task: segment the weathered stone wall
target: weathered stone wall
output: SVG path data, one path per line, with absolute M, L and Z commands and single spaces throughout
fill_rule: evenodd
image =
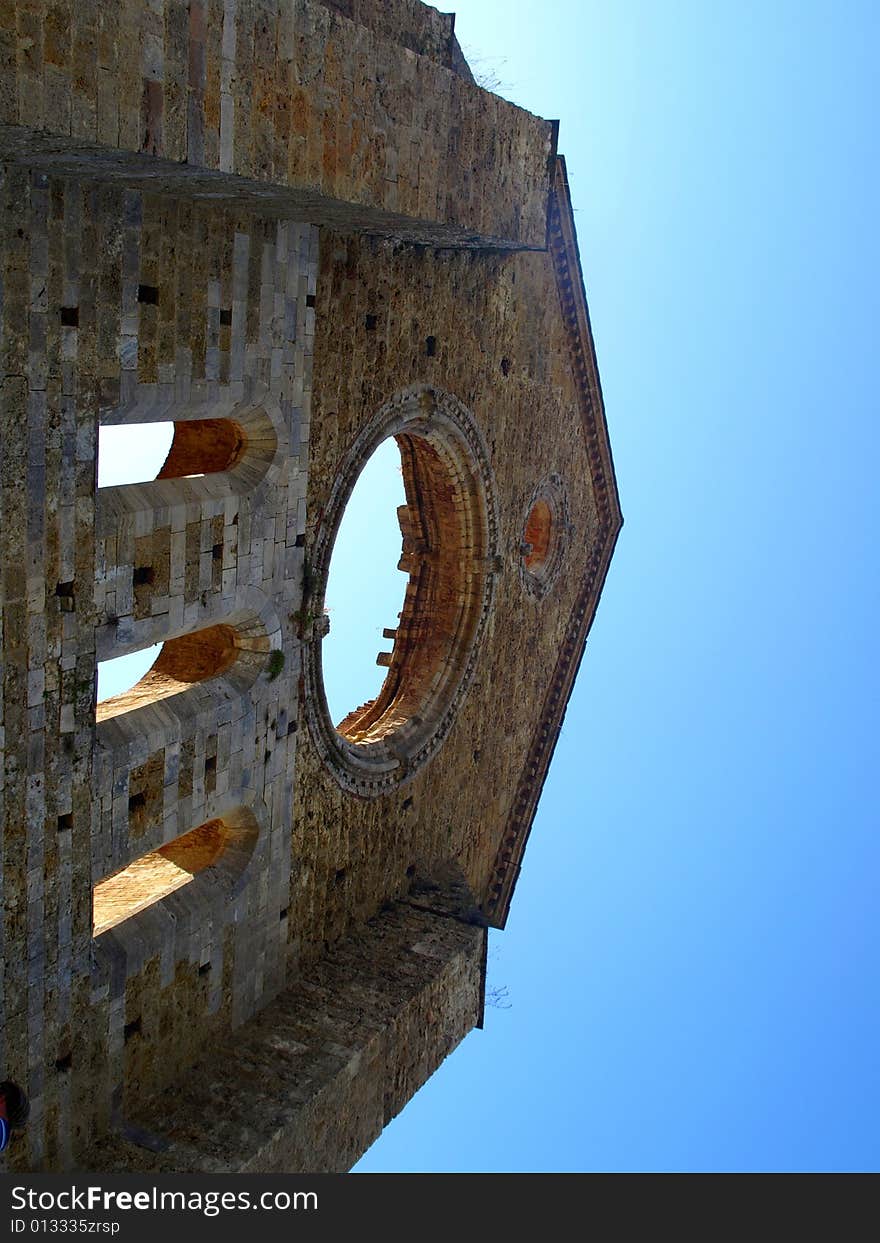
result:
M 176 511 L 172 493 L 158 509 L 136 498 L 155 485 L 131 485 L 133 513 L 97 498 L 98 536 L 71 614 L 58 611 L 88 652 L 81 662 L 90 697 L 74 707 L 77 719 L 91 719 L 95 654 L 105 657 L 206 625 L 253 622 L 262 592 L 265 634 L 287 655 L 280 677 L 240 683 L 236 708 L 200 683 L 183 694 L 98 723 L 93 763 L 86 734 L 81 792 L 60 834 L 48 835 L 56 808 L 32 801 L 31 834 L 45 852 L 42 889 L 31 883 L 30 936 L 46 936 L 77 999 L 61 1003 L 43 959 L 32 963 L 34 987 L 51 993 L 42 1027 L 31 994 L 31 1030 L 14 1051 L 29 1050 L 30 1071 L 7 1062 L 34 1093 L 34 1118 L 27 1141 L 12 1153 L 22 1168 L 70 1162 L 88 1137 L 138 1110 L 157 1089 L 180 1078 L 206 1041 L 239 1023 L 282 987 L 294 964 L 317 963 L 333 943 L 447 859 L 459 858 L 476 895 L 482 899 L 535 724 L 588 558 L 596 520 L 571 361 L 549 258 L 541 255 L 483 256 L 426 250 L 325 233 L 317 291 L 316 383 L 310 452 L 309 505 L 317 520 L 343 448 L 386 397 L 414 382 L 433 382 L 460 396 L 480 424 L 490 455 L 501 530 L 495 602 L 474 681 L 437 756 L 394 794 L 366 801 L 343 793 L 312 750 L 307 730 L 296 732 L 299 590 L 308 543 L 303 476 L 289 455 L 276 481 L 264 478 L 252 493 L 190 498 Z M 124 202 L 98 204 L 102 194 L 65 184 L 59 200 L 91 193 L 95 252 L 116 254 L 116 333 L 104 330 L 131 368 L 90 379 L 100 395 L 78 415 L 83 443 L 94 453 L 95 405 L 115 421 L 205 407 L 175 400 L 213 374 L 214 396 L 245 374 L 273 388 L 270 324 L 287 322 L 271 288 L 285 226 L 209 213 L 217 241 L 198 248 L 174 231 L 174 213 L 194 210 L 147 199 L 136 237 L 161 218 L 166 264 L 125 261 L 125 246 L 108 247 L 103 231 L 125 216 Z M 228 919 L 218 918 L 212 891 L 182 890 L 102 936 L 90 967 L 90 886 L 118 867 L 243 802 L 259 821 L 260 840 Z M 551 474 L 563 479 L 574 530 L 565 533 L 564 571 L 540 602 L 523 590 L 520 546 L 535 484 Z M 168 330 L 136 324 L 134 352 L 124 349 L 125 280 L 159 289 L 159 302 L 145 305 Z M 90 347 L 90 293 L 72 283 L 67 301 L 80 308 L 81 326 L 67 350 Z M 300 296 L 316 280 L 308 240 L 291 258 Z M 214 254 L 217 274 L 196 284 L 174 271 Z M 162 290 L 184 287 L 189 301 L 183 321 L 165 314 Z M 297 365 L 280 345 L 278 384 L 295 382 Z M 309 426 L 291 397 L 277 397 L 289 404 L 284 427 Z M 304 307 L 290 346 L 307 337 L 313 309 Z M 503 728 L 503 746 L 486 739 L 487 718 Z M 149 565 L 153 581 L 133 590 L 134 570 Z M 220 340 L 221 310 L 231 300 L 230 332 Z M 74 912 L 75 943 L 64 944 L 69 908 Z M 87 489 L 80 508 L 91 516 L 96 495 Z M 8 771 L 27 766 L 13 747 Z M 74 1032 L 90 1036 L 71 1058 Z M 46 785 L 64 790 L 57 765 Z M 200 316 L 193 311 L 194 290 L 203 290 Z M 42 923 L 46 898 L 57 913 Z M 164 490 L 186 481 L 162 480 Z
M 438 10 L 417 0 L 319 0 L 322 4 L 336 13 L 372 30 L 381 37 L 419 54 L 434 60 L 448 68 L 454 68 L 455 55 L 454 38 L 455 15 Z
M 247 181 L 239 189 L 274 200 L 277 210 L 319 223 L 334 209 L 340 221 L 399 231 L 418 219 L 426 239 L 446 231 L 450 240 L 487 239 L 506 245 L 543 246 L 546 240 L 546 208 L 554 133 L 552 125 L 482 90 L 448 67 L 441 15 L 399 2 L 384 16 L 371 4 L 364 26 L 313 0 L 133 0 L 115 4 L 68 0 L 20 0 L 0 7 L 0 155 L 130 180 L 151 176 L 200 194 L 231 193 L 207 174 L 229 173 Z M 397 42 L 398 19 L 406 9 L 409 15 Z
M 473 1026 L 481 1021 L 486 932 L 462 919 L 456 905 L 434 892 L 419 905 L 395 904 L 302 973 L 297 983 L 185 1075 L 180 1084 L 129 1118 L 124 1135 L 99 1144 L 82 1158 L 82 1168 L 92 1171 L 171 1172 L 330 1172 L 347 1170 Z
M 291 812 L 299 648 L 292 616 L 301 601 L 307 439 L 317 247 L 315 230 L 102 185 L 66 181 L 12 167 L 3 180 L 2 314 L 3 734 L 3 1065 L 8 1076 L 28 1086 L 33 1108 L 26 1136 L 9 1154 L 17 1169 L 62 1166 L 114 1117 L 182 1071 L 210 1036 L 242 1021 L 282 986 L 287 961 Z M 206 410 L 235 418 L 250 438 L 234 471 L 96 489 L 98 424 L 196 418 Z M 210 885 L 200 879 L 92 941 L 91 887 L 108 875 L 214 817 L 251 825 L 247 849 L 228 850 Z M 235 660 L 204 681 L 200 659 L 169 664 L 178 694 L 142 692 L 95 724 L 95 663 L 181 635 L 171 655 L 186 657 L 186 636 L 214 624 L 234 630 Z
M 568 334 L 563 322 L 551 259 L 548 255 L 488 256 L 435 251 L 325 233 L 321 241 L 306 552 L 311 546 L 342 456 L 365 422 L 394 393 L 414 383 L 432 383 L 461 399 L 481 426 L 489 451 L 499 512 L 501 565 L 496 575 L 495 598 L 472 683 L 451 730 L 434 759 L 395 792 L 365 801 L 343 794 L 306 737 L 297 756 L 294 850 L 310 858 L 292 902 L 296 924 L 316 938 L 304 951 L 311 954 L 383 900 L 404 893 L 413 870 L 428 871 L 443 859 L 459 858 L 474 892 L 482 899 L 542 705 L 596 537 L 597 518 Z M 565 533 L 561 570 L 551 589 L 538 601 L 523 588 L 520 547 L 535 485 L 554 473 L 562 477 L 573 529 Z

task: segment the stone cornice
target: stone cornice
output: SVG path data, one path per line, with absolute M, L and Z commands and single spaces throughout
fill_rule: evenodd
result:
M 557 155 L 548 218 L 548 248 L 553 260 L 561 309 L 566 324 L 572 366 L 577 385 L 580 413 L 584 428 L 590 472 L 598 514 L 598 525 L 582 587 L 571 615 L 566 634 L 522 772 L 509 821 L 497 853 L 483 906 L 492 926 L 504 926 L 535 813 L 616 542 L 623 520 L 620 506 L 579 255 L 564 158 Z

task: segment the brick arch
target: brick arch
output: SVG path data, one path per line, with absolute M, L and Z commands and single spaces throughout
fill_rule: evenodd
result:
M 225 385 L 194 381 L 180 400 L 157 385 L 138 385 L 133 398 L 124 405 L 99 411 L 101 426 L 132 426 L 173 422 L 174 436 L 166 459 L 155 480 L 102 487 L 98 490 L 97 527 L 99 535 L 112 535 L 118 523 L 133 512 L 145 515 L 168 512 L 183 514 L 186 507 L 196 504 L 209 508 L 225 497 L 246 497 L 264 480 L 277 483 L 291 451 L 288 425 L 271 393 L 264 384 L 239 382 Z M 139 520 L 143 534 L 149 527 L 150 518 Z
M 247 434 L 242 424 L 233 419 L 211 419 L 179 420 L 174 423 L 174 436 L 166 459 L 157 475 L 156 479 L 168 479 L 225 472 L 234 468 L 248 450 Z
M 185 632 L 165 640 L 158 656 L 146 674 L 129 690 L 98 703 L 95 717 L 99 723 L 185 693 L 195 685 L 223 678 L 228 688 L 244 694 L 266 668 L 270 657 L 271 643 L 260 618 L 247 615 L 228 621 Z
M 193 881 L 207 869 L 216 867 L 230 844 L 243 834 L 223 818 L 215 818 L 181 835 L 167 844 L 140 856 L 127 866 L 96 884 L 93 890 L 93 932 L 96 937 Z
M 129 798 L 126 822 L 110 831 L 105 819 L 112 808 L 104 800 L 100 828 L 92 834 L 91 849 L 94 875 L 107 874 L 129 863 L 136 841 L 139 854 L 162 845 L 168 832 L 186 830 L 195 814 L 201 823 L 210 819 L 213 794 L 209 789 L 174 798 L 178 762 L 169 758 L 190 746 L 219 711 L 228 714 L 232 704 L 244 713 L 267 696 L 292 695 L 292 662 L 284 663 L 276 674 L 282 648 L 281 627 L 272 601 L 255 587 L 241 588 L 231 600 L 217 600 L 201 611 L 200 625 L 167 633 L 153 633 L 141 642 L 114 642 L 107 631 L 99 632 L 98 658 L 102 660 L 165 640 L 163 652 L 143 680 L 117 702 L 97 721 L 96 742 L 101 765 L 117 775 L 140 773 L 135 787 L 129 783 L 114 798 L 114 825 L 116 799 Z M 206 634 L 215 643 L 208 655 L 198 651 Z
M 217 798 L 209 800 L 200 823 L 150 847 L 130 843 L 127 862 L 109 872 L 93 863 L 93 931 L 96 953 L 94 976 L 98 980 L 115 960 L 123 978 L 138 972 L 147 958 L 172 948 L 175 961 L 182 955 L 202 959 L 212 940 L 220 945 L 224 928 L 241 917 L 240 904 L 246 900 L 251 883 L 264 865 L 270 818 L 265 804 L 253 791 L 240 786 Z M 199 933 L 194 943 L 189 937 L 193 928 Z
M 357 745 L 373 742 L 399 732 L 402 724 L 425 712 L 434 682 L 445 675 L 455 676 L 457 659 L 468 640 L 467 630 L 473 625 L 473 606 L 481 591 L 486 553 L 484 529 L 468 521 L 475 480 L 440 443 L 423 434 L 407 432 L 394 437 L 400 451 L 407 504 L 397 511 L 403 541 L 399 567 L 409 575 L 398 624 L 394 631 L 392 651 L 381 655 L 388 671 L 378 697 L 352 712 L 336 726 L 340 736 Z

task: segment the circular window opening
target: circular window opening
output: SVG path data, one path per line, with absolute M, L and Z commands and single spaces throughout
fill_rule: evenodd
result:
M 533 570 L 545 562 L 550 548 L 552 523 L 551 509 L 545 500 L 538 500 L 532 508 L 526 521 L 524 551 L 526 569 Z
M 537 600 L 546 595 L 555 580 L 561 566 L 566 546 L 572 530 L 570 521 L 566 495 L 560 476 L 553 474 L 542 481 L 534 491 L 525 512 L 520 549 L 520 567 L 523 584 L 528 594 Z
M 380 444 L 363 468 L 346 505 L 333 547 L 325 596 L 325 607 L 330 627 L 323 641 L 322 659 L 324 686 L 330 717 L 337 727 L 356 707 L 376 699 L 387 672 L 381 662 L 399 620 L 406 581 L 399 567 L 402 542 L 397 510 L 406 504 L 400 455 L 393 437 Z
M 344 459 L 314 541 L 313 598 L 306 607 L 315 617 L 323 613 L 329 566 L 343 514 L 364 466 L 383 441 L 393 438 L 399 451 L 405 503 L 397 508 L 399 568 L 407 575 L 398 617 L 383 628 L 384 646 L 376 661 L 386 672 L 378 693 L 332 725 L 324 683 L 322 644 L 317 636 L 306 648 L 306 709 L 317 747 L 343 787 L 366 796 L 381 794 L 409 776 L 434 753 L 447 734 L 474 667 L 478 643 L 492 597 L 498 527 L 491 492 L 488 456 L 471 414 L 451 395 L 420 386 L 397 396 L 370 421 Z

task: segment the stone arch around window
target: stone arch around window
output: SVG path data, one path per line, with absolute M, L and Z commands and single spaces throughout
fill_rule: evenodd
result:
M 184 401 L 176 397 L 173 386 L 139 385 L 132 401 L 113 409 L 100 410 L 101 425 L 124 426 L 174 422 L 174 437 L 165 461 L 155 480 L 102 487 L 98 491 L 97 520 L 98 535 L 111 535 L 119 521 L 132 514 L 161 513 L 177 508 L 250 493 L 263 481 L 276 482 L 291 451 L 288 426 L 275 398 L 264 384 L 250 383 L 223 384 L 193 382 Z
M 174 422 L 174 435 L 167 457 L 156 477 L 160 479 L 184 478 L 232 471 L 253 445 L 243 424 L 231 418 L 204 418 L 187 420 L 179 419 Z M 256 420 L 251 419 L 252 428 Z
M 308 608 L 320 617 L 333 547 L 343 512 L 363 466 L 381 442 L 393 435 L 400 450 L 407 504 L 399 513 L 403 545 L 401 566 L 409 575 L 400 621 L 390 637 L 393 649 L 381 660 L 389 669 L 378 697 L 349 714 L 335 729 L 330 719 L 323 687 L 320 633 L 307 645 L 304 656 L 305 708 L 316 747 L 341 786 L 365 798 L 380 795 L 408 778 L 434 754 L 447 735 L 473 674 L 486 621 L 491 609 L 498 569 L 499 524 L 488 452 L 474 417 L 454 395 L 420 384 L 395 395 L 368 422 L 342 460 L 309 555 L 315 586 Z
M 261 674 L 267 670 L 274 645 L 262 618 L 242 609 L 222 621 L 167 637 L 154 663 L 144 676 L 129 690 L 98 703 L 95 714 L 98 724 L 129 713 L 142 711 L 157 702 L 190 694 L 198 688 L 210 691 L 220 683 L 225 694 L 242 695 L 249 691 Z M 276 627 L 276 649 L 281 631 Z
M 222 817 L 216 817 L 181 835 L 164 845 L 140 856 L 123 868 L 100 881 L 93 888 L 93 936 L 98 936 L 197 880 L 230 890 L 236 885 L 256 842 L 257 828 L 249 814 L 240 808 Z
M 169 740 L 203 711 L 212 711 L 229 698 L 252 695 L 261 678 L 273 680 L 283 672 L 282 629 L 273 603 L 258 587 L 239 588 L 233 596 L 211 598 L 188 626 L 168 631 L 166 619 L 156 617 L 154 626 L 133 642 L 119 642 L 111 627 L 100 627 L 96 632 L 99 663 L 161 642 L 164 649 L 144 679 L 118 699 L 127 703 L 104 700 L 97 724 L 97 744 L 111 751 L 127 747 L 145 734 Z M 200 657 L 192 648 L 206 632 L 211 632 L 211 652 Z M 157 685 L 142 686 L 155 670 Z
M 122 867 L 93 881 L 93 927 L 96 977 L 102 976 L 114 961 L 125 979 L 141 970 L 146 960 L 158 954 L 170 963 L 185 957 L 201 961 L 209 943 L 221 944 L 224 928 L 241 920 L 248 889 L 263 867 L 270 821 L 265 804 L 252 790 L 239 788 L 207 803 L 205 821 L 168 841 L 137 853 Z M 190 872 L 188 877 L 175 876 L 175 871 Z

